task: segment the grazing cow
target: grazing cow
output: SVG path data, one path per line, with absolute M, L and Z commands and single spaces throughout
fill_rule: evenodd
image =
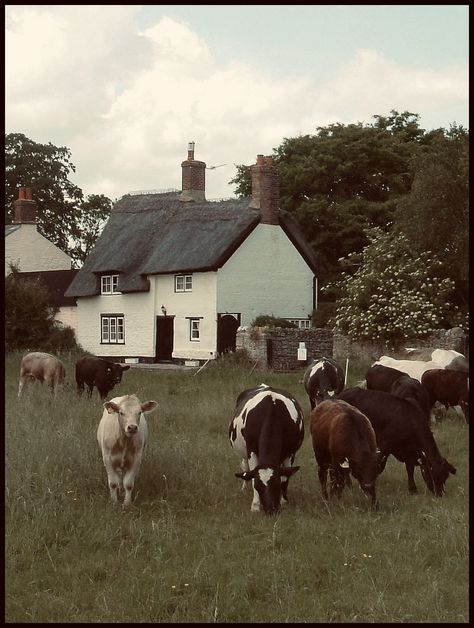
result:
M 41 382 L 46 381 L 55 397 L 58 391 L 63 389 L 65 374 L 65 368 L 62 362 L 56 357 L 50 354 L 42 352 L 32 352 L 25 355 L 22 359 L 20 369 L 18 397 L 20 397 L 23 388 L 27 380 L 36 380 Z
M 75 374 L 78 394 L 81 395 L 84 390 L 84 383 L 88 388 L 88 396 L 91 397 L 94 385 L 96 386 L 101 398 L 104 399 L 116 384 L 121 382 L 123 371 L 128 370 L 130 366 L 111 362 L 104 359 L 92 356 L 82 356 L 76 363 Z
M 342 391 L 344 387 L 344 373 L 341 367 L 333 358 L 322 357 L 313 361 L 306 370 L 303 379 L 303 383 L 309 398 L 311 409 L 313 409 L 319 402 L 332 397 Z
M 413 404 L 406 400 L 382 391 L 354 388 L 343 391 L 338 397 L 356 407 L 368 417 L 375 431 L 378 447 L 380 451 L 379 458 L 380 473 L 384 469 L 388 456 L 392 455 L 401 462 L 405 463 L 408 479 L 409 493 L 417 493 L 417 488 L 414 481 L 414 467 L 419 465 L 424 480 L 429 490 L 437 496 L 442 496 L 444 492 L 444 485 L 450 473 L 455 474 L 456 470 L 440 453 L 429 425 L 421 411 Z
M 157 405 L 157 401 L 147 401 L 142 403 L 135 395 L 120 396 L 104 403 L 104 410 L 97 431 L 97 439 L 101 452 L 108 479 L 108 484 L 112 501 L 117 504 L 119 490 L 123 487 L 125 494 L 123 506 L 130 506 L 135 481 L 139 470 L 148 434 L 147 422 L 144 415 L 153 411 Z
M 304 435 L 304 417 L 302 409 L 297 400 L 286 391 L 262 384 L 255 388 L 244 390 L 237 398 L 235 411 L 229 427 L 229 437 L 232 448 L 241 460 L 242 473 L 235 473 L 236 477 L 253 481 L 253 500 L 251 506 L 251 511 L 259 511 L 262 504 L 265 515 L 273 515 L 278 513 L 282 503 L 288 501 L 287 492 L 289 477 L 298 470 L 299 466 L 292 466 L 296 454 L 302 443 Z
M 428 392 L 424 386 L 417 380 L 403 372 L 393 368 L 384 366 L 380 364 L 376 364 L 368 369 L 366 375 L 367 389 L 374 390 L 380 390 L 408 400 L 418 405 L 427 418 L 429 418 L 433 405 L 430 400 Z
M 312 411 L 310 417 L 310 428 L 314 453 L 318 466 L 318 475 L 324 499 L 328 499 L 326 485 L 327 473 L 329 469 L 331 481 L 331 493 L 336 493 L 339 498 L 345 483 L 345 477 L 342 469 L 348 464 L 352 474 L 358 481 L 363 492 L 371 498 L 372 506 L 376 506 L 375 482 L 378 472 L 378 459 L 375 432 L 368 418 L 356 408 L 339 399 L 322 401 Z
M 448 409 L 448 407 L 460 407 L 466 421 L 469 422 L 469 377 L 466 372 L 446 369 L 431 369 L 425 372 L 422 376 L 422 385 L 427 389 L 431 403 L 440 402 Z
M 418 380 L 421 383 L 422 374 L 429 369 L 440 368 L 440 364 L 432 360 L 431 361 L 413 360 L 400 360 L 386 356 L 380 356 L 382 357 L 371 366 L 381 365 L 399 370 L 413 378 Z

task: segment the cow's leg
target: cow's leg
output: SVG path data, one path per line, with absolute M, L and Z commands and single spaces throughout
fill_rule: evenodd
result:
M 248 462 L 246 458 L 243 458 L 240 463 L 241 468 L 243 472 L 247 472 L 250 470 Z M 241 490 L 244 491 L 247 485 L 247 481 L 245 480 L 242 481 Z
M 121 478 L 119 474 L 112 464 L 111 461 L 104 459 L 104 463 L 106 470 L 108 479 L 108 483 L 110 494 L 111 499 L 114 504 L 118 504 L 118 494 L 121 482 Z
M 280 506 L 288 502 L 288 494 L 287 496 L 289 477 L 281 476 L 281 495 Z M 294 461 L 295 457 L 294 455 L 284 460 L 282 466 L 287 467 L 291 467 Z
M 80 397 L 84 391 L 84 382 L 80 382 L 76 381 L 77 387 L 77 393 Z
M 408 480 L 408 485 L 409 493 L 411 494 L 415 494 L 418 492 L 417 489 L 414 479 L 414 471 L 415 465 L 411 462 L 405 462 Z
M 331 495 L 335 493 L 339 499 L 341 497 L 341 493 L 345 483 L 345 478 L 342 470 L 339 465 L 337 461 L 333 460 L 333 461 L 329 468 L 330 484 L 330 489 Z
M 21 394 L 27 378 L 28 378 L 26 374 L 22 371 L 20 372 L 19 383 L 18 392 L 18 396 L 19 398 Z
M 326 464 L 320 464 L 322 465 L 318 465 L 318 474 L 320 485 L 321 485 L 322 495 L 325 500 L 328 500 L 327 483 L 327 477 L 328 465 Z
M 87 383 L 88 391 L 88 397 L 91 398 L 92 396 L 93 388 L 94 384 L 93 383 L 91 384 Z
M 252 480 L 253 496 L 251 507 L 251 511 L 256 511 L 254 512 L 260 511 L 260 498 L 258 493 L 254 485 L 254 480 Z M 248 458 L 248 462 L 249 470 L 251 471 L 257 467 L 258 463 L 258 459 L 257 455 L 253 452 L 251 452 Z
M 132 502 L 132 492 L 134 488 L 135 479 L 138 473 L 139 468 L 139 464 L 134 464 L 132 468 L 128 470 L 124 473 L 123 480 L 123 485 L 125 493 L 124 501 L 122 506 L 126 507 L 130 506 Z

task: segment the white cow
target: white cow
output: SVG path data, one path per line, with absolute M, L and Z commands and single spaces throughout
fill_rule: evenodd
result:
M 65 368 L 63 363 L 55 356 L 48 353 L 40 352 L 32 352 L 27 354 L 23 357 L 21 362 L 18 392 L 18 397 L 20 397 L 26 381 L 46 381 L 55 397 L 58 392 L 63 389 L 65 374 Z
M 430 369 L 442 368 L 439 363 L 432 360 L 431 361 L 411 360 L 400 360 L 384 355 L 371 366 L 373 366 L 378 364 L 395 369 L 407 374 L 421 383 L 421 378 L 424 372 Z
M 147 422 L 144 415 L 153 411 L 157 405 L 157 401 L 147 401 L 142 403 L 136 395 L 124 395 L 103 403 L 104 409 L 97 431 L 97 439 L 100 447 L 105 468 L 107 473 L 111 499 L 114 503 L 118 503 L 118 492 L 122 485 L 125 492 L 123 506 L 130 506 L 135 480 L 139 470 L 148 434 Z

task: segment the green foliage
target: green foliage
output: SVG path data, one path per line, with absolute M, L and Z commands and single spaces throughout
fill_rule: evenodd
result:
M 321 328 L 329 326 L 331 320 L 334 316 L 336 311 L 336 303 L 327 301 L 319 301 L 317 309 L 313 311 L 312 316 L 312 326 L 316 328 Z
M 74 330 L 69 327 L 63 327 L 53 318 L 59 309 L 50 306 L 46 288 L 34 281 L 18 280 L 18 269 L 12 265 L 10 274 L 5 278 L 5 345 L 7 351 L 22 350 L 34 350 L 50 352 L 59 352 L 72 350 L 77 348 Z
M 257 316 L 251 323 L 251 327 L 262 327 L 266 326 L 270 327 L 293 328 L 297 327 L 294 323 L 286 319 L 273 316 L 274 315 L 262 315 Z
M 439 328 L 451 326 L 448 319 L 452 306 L 449 300 L 455 284 L 449 278 L 440 279 L 439 272 L 442 264 L 436 256 L 426 251 L 414 256 L 407 240 L 402 234 L 396 235 L 386 234 L 376 228 L 368 233 L 370 243 L 362 252 L 362 263 L 352 277 L 344 272 L 341 280 L 334 286 L 340 291 L 334 323 L 339 329 L 354 339 L 382 340 L 394 345 L 406 338 L 422 337 Z
M 136 392 L 141 400 L 158 399 L 160 408 L 148 416 L 149 438 L 136 484 L 133 507 L 127 511 L 111 506 L 104 467 L 96 440 L 97 425 L 103 409 L 98 395 L 77 397 L 74 388 L 74 357 L 65 359 L 66 389 L 53 400 L 47 387 L 32 383 L 17 399 L 20 353 L 5 356 L 5 501 L 4 512 L 5 558 L 4 615 L 6 623 L 361 623 L 466 623 L 469 617 L 469 427 L 456 415 L 432 428 L 441 453 L 457 467 L 457 474 L 448 478 L 445 497 L 435 499 L 424 486 L 419 470 L 414 473 L 420 494 L 408 495 L 405 467 L 391 456 L 376 484 L 380 510 L 372 512 L 356 481 L 338 499 L 322 500 L 309 431 L 295 460 L 301 469 L 289 480 L 289 502 L 278 518 L 250 512 L 252 487 L 241 490 L 241 481 L 234 477 L 240 462 L 229 446 L 228 426 L 239 392 L 264 382 L 289 391 L 310 411 L 299 372 L 282 374 L 225 366 L 195 371 L 153 371 L 131 368 L 113 391 L 113 396 Z M 360 378 L 349 361 L 349 386 Z
M 453 124 L 447 133 L 443 128 L 433 132 L 431 142 L 420 150 L 411 164 L 413 175 L 413 183 L 410 193 L 399 201 L 395 215 L 394 231 L 405 234 L 414 253 L 431 250 L 443 263 L 440 271 L 442 275 L 455 281 L 454 303 L 466 312 L 469 301 L 468 273 L 469 269 L 469 132 Z
M 30 187 L 37 205 L 37 226 L 40 233 L 73 258 L 76 265 L 84 260 L 87 253 L 96 239 L 103 223 L 110 214 L 112 202 L 103 195 L 90 195 L 84 199 L 82 190 L 69 180 L 70 175 L 75 172 L 75 167 L 71 160 L 71 151 L 65 147 L 57 147 L 50 143 L 46 144 L 37 143 L 20 133 L 11 133 L 5 135 L 5 219 L 7 224 L 12 222 L 14 209 L 12 204 L 17 199 L 19 186 Z
M 376 116 L 373 124 L 332 124 L 325 127 L 317 127 L 316 134 L 285 138 L 272 157 L 280 175 L 280 206 L 294 215 L 312 246 L 318 261 L 318 278 L 321 285 L 336 280 L 340 271 L 340 258 L 361 250 L 368 242 L 365 232 L 367 228 L 377 226 L 386 231 L 391 228 L 397 201 L 410 191 L 413 176 L 408 165 L 424 139 L 424 130 L 419 128 L 417 114 L 392 111 L 389 117 Z M 249 196 L 251 179 L 249 166 L 238 166 L 237 175 L 230 183 L 236 184 L 236 194 Z

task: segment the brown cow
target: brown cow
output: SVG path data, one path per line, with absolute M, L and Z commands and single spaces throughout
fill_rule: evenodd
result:
M 50 354 L 41 352 L 32 352 L 25 355 L 22 359 L 20 370 L 18 397 L 20 397 L 23 387 L 27 380 L 33 381 L 37 380 L 41 382 L 46 381 L 50 387 L 55 396 L 59 390 L 62 390 L 65 376 L 65 368 L 62 362 L 56 357 Z
M 327 471 L 330 470 L 331 486 L 331 492 L 340 495 L 345 484 L 345 479 L 343 469 L 348 465 L 352 474 L 359 482 L 360 486 L 364 493 L 371 497 L 372 505 L 376 507 L 375 481 L 379 470 L 375 432 L 368 418 L 359 410 L 342 400 L 336 399 L 323 401 L 312 410 L 310 417 L 310 429 L 315 457 L 318 465 L 318 474 L 324 499 L 328 498 L 326 486 Z

